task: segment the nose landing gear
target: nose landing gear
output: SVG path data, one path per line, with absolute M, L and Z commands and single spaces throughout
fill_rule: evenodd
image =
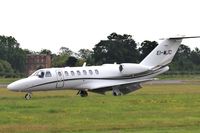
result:
M 88 95 L 87 91 L 83 90 L 79 90 L 77 94 L 78 95 L 80 95 L 82 97 L 87 97 Z
M 30 92 L 26 94 L 25 93 L 25 98 L 26 100 L 30 100 L 32 98 L 32 94 Z

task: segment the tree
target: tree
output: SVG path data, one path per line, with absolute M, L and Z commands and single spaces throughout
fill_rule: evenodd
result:
M 65 67 L 66 65 L 67 59 L 68 61 L 69 56 L 65 54 L 66 55 L 54 55 L 52 58 L 52 67 Z
M 13 57 L 8 60 L 12 67 L 17 71 L 23 73 L 25 73 L 26 57 L 26 55 L 24 51 L 22 51 L 24 50 L 20 48 L 16 48 L 15 52 L 13 52 Z
M 182 45 L 179 46 L 178 50 L 174 59 L 175 60 L 177 60 L 181 58 L 189 59 L 191 51 L 191 49 L 187 46 L 182 44 Z
M 23 49 L 23 50 L 26 55 L 29 54 L 33 54 L 35 52 L 28 50 L 30 49 Z
M 66 66 L 68 66 L 72 67 L 76 66 L 76 64 L 78 60 L 79 59 L 74 58 L 76 57 L 70 56 L 66 62 Z
M 192 62 L 196 65 L 200 65 L 200 50 L 197 48 L 195 48 L 191 53 L 190 58 Z
M 190 61 L 191 50 L 188 46 L 184 45 L 180 45 L 172 63 L 170 64 L 171 68 L 172 71 L 176 70 L 177 71 L 183 71 L 188 70 L 192 71 L 193 69 L 193 64 L 191 60 Z
M 38 53 L 40 54 L 51 55 L 53 53 L 49 50 L 47 49 L 43 49 Z
M 52 55 L 52 66 L 55 67 L 65 67 L 66 65 L 66 63 L 68 59 L 73 53 L 70 49 L 65 47 L 61 47 L 59 51 L 59 55 Z
M 6 62 L 8 61 L 0 60 L 0 62 L 3 68 L 3 72 L 8 72 L 6 73 L 13 72 L 13 70 L 10 64 L 11 63 Z
M 13 70 L 9 62 L 2 60 L 0 60 L 0 76 L 11 77 L 9 76 L 14 75 L 13 72 Z
M 7 61 L 10 63 L 12 67 L 15 71 L 24 72 L 26 58 L 26 54 L 25 53 L 19 46 L 20 45 L 15 38 L 10 36 L 8 37 L 4 36 L 0 36 L 0 59 Z
M 69 48 L 65 47 L 61 47 L 59 51 L 59 55 L 61 55 L 68 54 L 66 55 L 71 56 L 73 53 Z
M 142 61 L 155 47 L 159 44 L 155 41 L 151 41 L 145 40 L 147 41 L 143 41 L 141 44 L 141 47 L 139 48 L 140 56 L 140 61 Z
M 93 57 L 96 64 L 111 63 L 118 62 L 116 63 L 131 62 L 138 62 L 139 53 L 137 49 L 136 48 L 136 44 L 131 35 L 125 35 L 127 34 L 121 35 L 114 33 L 113 33 L 108 36 L 108 40 L 105 40 L 101 41 L 97 44 L 95 46 L 93 49 L 94 51 Z
M 80 57 L 86 60 L 92 56 L 93 52 L 91 50 L 87 49 L 80 49 L 78 52 L 79 57 Z
M 87 64 L 92 65 L 94 64 L 93 53 L 94 52 L 88 49 L 80 49 L 78 52 L 79 57 L 81 57 L 83 61 L 80 62 L 87 62 Z

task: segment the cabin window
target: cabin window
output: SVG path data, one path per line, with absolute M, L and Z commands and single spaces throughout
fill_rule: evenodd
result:
M 81 75 L 81 73 L 78 69 L 77 74 L 77 75 Z
M 46 71 L 46 73 L 45 77 L 52 77 L 51 72 L 50 71 Z
M 83 74 L 86 75 L 87 75 L 87 71 L 85 70 L 83 70 Z
M 65 72 L 65 76 L 69 76 L 69 74 L 66 70 Z
M 74 71 L 71 71 L 71 75 L 74 76 L 75 75 Z
M 92 75 L 93 74 L 92 70 L 89 70 L 89 74 Z
M 61 71 L 60 73 L 59 71 L 58 74 L 61 78 L 62 74 Z
M 99 72 L 97 69 L 96 70 L 95 68 L 95 72 L 98 76 Z

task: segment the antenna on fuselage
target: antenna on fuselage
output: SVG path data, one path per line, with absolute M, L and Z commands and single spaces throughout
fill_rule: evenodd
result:
M 86 65 L 86 62 L 84 62 L 82 66 L 83 67 L 87 66 Z

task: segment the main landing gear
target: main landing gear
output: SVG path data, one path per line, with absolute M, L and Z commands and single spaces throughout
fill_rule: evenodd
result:
M 120 91 L 118 86 L 115 87 L 114 86 L 112 91 L 114 92 L 112 92 L 113 96 L 121 96 L 122 94 L 122 92 Z
M 113 92 L 113 96 L 121 96 L 122 94 L 123 93 Z
M 79 90 L 77 94 L 78 95 L 80 95 L 82 97 L 87 97 L 88 95 L 87 91 L 83 90 Z
M 28 92 L 30 93 L 25 94 L 25 98 L 26 100 L 30 100 L 32 97 L 32 93 Z

